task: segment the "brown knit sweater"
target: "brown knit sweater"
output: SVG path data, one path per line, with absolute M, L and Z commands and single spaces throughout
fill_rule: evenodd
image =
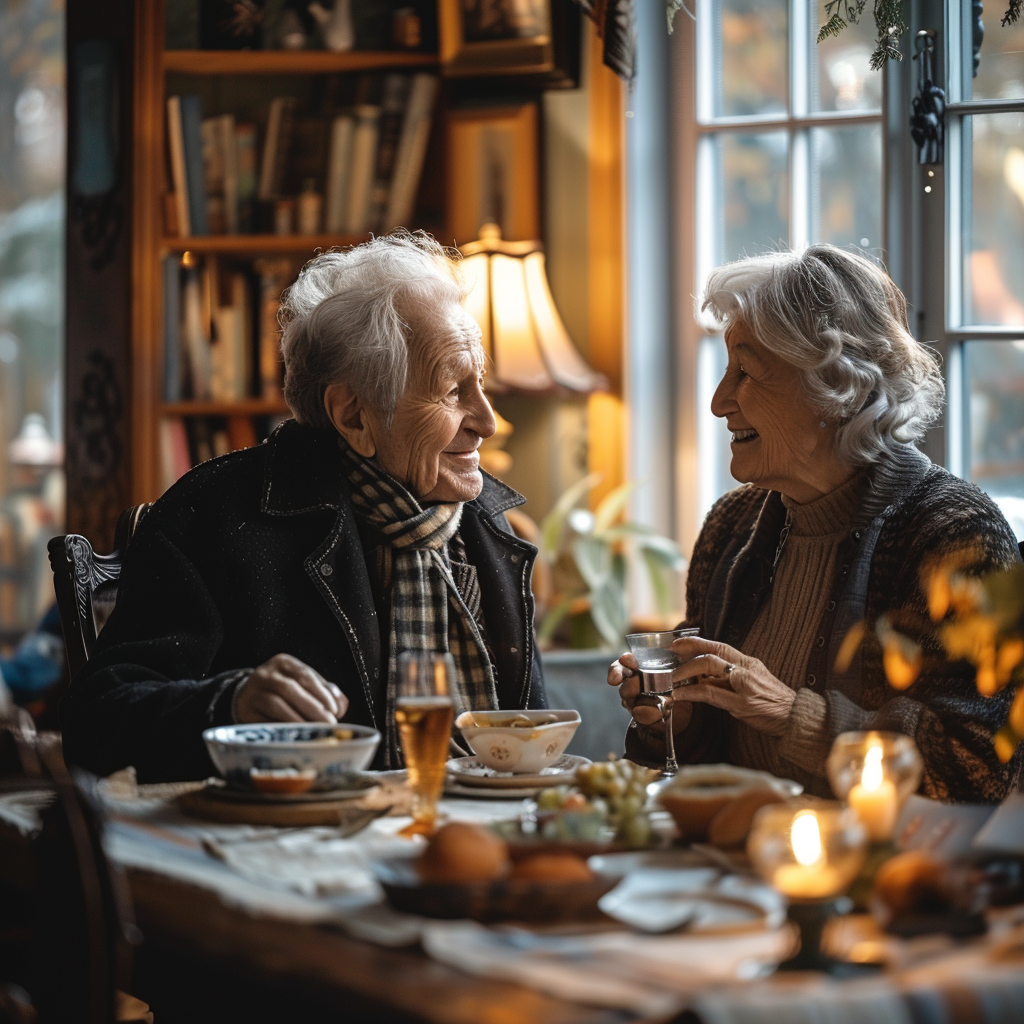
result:
M 758 643 L 799 692 L 785 734 L 761 749 L 739 729 L 739 723 L 721 710 L 699 704 L 676 744 L 680 763 L 725 761 L 738 749 L 751 765 L 804 781 L 812 793 L 830 793 L 822 762 L 833 740 L 841 732 L 868 729 L 890 730 L 912 735 L 925 763 L 921 792 L 937 800 L 996 803 L 1024 783 L 1024 744 L 1005 766 L 995 755 L 992 736 L 1005 722 L 1013 695 L 1009 688 L 989 699 L 978 694 L 971 665 L 948 662 L 928 617 L 920 570 L 932 560 L 969 551 L 963 572 L 979 575 L 1005 568 L 1020 560 L 1016 539 L 994 502 L 976 487 L 935 466 L 913 448 L 901 448 L 869 468 L 857 507 L 832 555 L 825 555 L 825 541 L 815 558 L 832 559 L 831 580 L 819 575 L 806 595 L 814 595 L 800 612 L 814 627 L 787 651 L 768 635 L 772 616 L 784 613 L 771 607 L 774 587 L 800 587 L 799 580 L 772 579 L 772 565 L 787 511 L 779 494 L 748 485 L 723 496 L 709 514 L 693 551 L 687 582 L 687 625 L 700 628 L 702 635 L 751 654 L 750 642 Z M 841 673 L 835 666 L 835 654 L 852 621 L 875 622 L 883 615 L 922 644 L 924 668 L 915 683 L 903 692 L 890 688 L 883 671 L 881 646 L 870 628 L 851 669 Z M 645 729 L 631 726 L 626 737 L 626 755 L 647 764 L 663 764 L 664 744 Z

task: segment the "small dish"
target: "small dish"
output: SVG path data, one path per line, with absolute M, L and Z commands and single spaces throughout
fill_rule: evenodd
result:
M 496 800 L 517 800 L 534 799 L 540 791 L 539 787 L 508 788 L 489 788 L 481 786 L 468 786 L 460 783 L 449 774 L 444 783 L 444 795 L 450 797 Z
M 455 724 L 480 761 L 495 771 L 534 775 L 556 763 L 562 755 L 581 722 L 579 712 L 574 710 L 525 710 L 521 711 L 468 711 L 458 716 Z
M 390 903 L 398 910 L 433 918 L 452 919 L 468 918 L 483 922 L 511 920 L 552 923 L 584 919 L 597 915 L 598 901 L 618 883 L 620 879 L 595 873 L 594 877 L 585 881 L 562 882 L 507 878 L 486 882 L 464 883 L 422 883 L 414 858 L 405 857 L 374 861 L 373 869 Z
M 466 787 L 493 789 L 536 789 L 562 785 L 572 780 L 577 768 L 591 763 L 590 759 L 577 755 L 563 754 L 555 762 L 535 773 L 514 773 L 497 770 L 476 757 L 462 757 L 449 760 L 447 766 L 449 777 Z
M 204 730 L 203 736 L 210 758 L 229 786 L 251 793 L 256 791 L 251 774 L 252 769 L 263 771 L 292 769 L 297 773 L 316 772 L 309 792 L 347 788 L 351 779 L 371 764 L 380 740 L 380 733 L 370 727 L 352 724 L 284 723 L 262 723 L 222 726 Z
M 364 776 L 355 776 L 345 779 L 344 785 L 329 789 L 300 792 L 269 792 L 252 789 L 242 789 L 214 781 L 207 784 L 204 794 L 215 800 L 237 803 L 262 803 L 270 804 L 327 802 L 361 798 L 378 785 L 377 781 L 368 774 Z

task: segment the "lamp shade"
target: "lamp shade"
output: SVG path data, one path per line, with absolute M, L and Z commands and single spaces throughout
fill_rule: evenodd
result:
M 466 307 L 480 325 L 484 347 L 490 358 L 493 369 L 492 379 L 498 389 L 538 392 L 568 391 L 586 393 L 606 389 L 606 379 L 591 369 L 573 344 L 555 306 L 546 275 L 544 254 L 538 241 L 504 242 L 496 225 L 484 225 L 479 240 L 462 247 L 464 271 L 469 289 Z

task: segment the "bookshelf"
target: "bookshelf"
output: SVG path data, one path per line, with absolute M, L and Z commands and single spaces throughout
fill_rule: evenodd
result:
M 327 181 L 318 179 L 316 189 L 322 200 L 321 229 L 314 233 L 270 233 L 270 213 L 265 202 L 252 231 L 179 235 L 176 202 L 196 202 L 190 188 L 183 192 L 171 142 L 177 121 L 168 115 L 168 96 L 198 96 L 203 120 L 229 115 L 257 124 L 258 179 L 268 127 L 265 110 L 280 95 L 302 116 L 329 119 L 352 103 L 352 90 L 359 84 L 389 76 L 439 73 L 437 52 L 286 50 L 230 51 L 165 49 L 164 29 L 165 3 L 135 0 L 135 26 L 132 154 L 133 180 L 131 391 L 131 488 L 133 500 L 152 500 L 181 472 L 181 438 L 187 434 L 191 461 L 244 438 L 259 440 L 288 410 L 277 388 L 268 386 L 264 353 L 268 315 L 261 307 L 261 266 L 285 267 L 273 286 L 282 288 L 317 250 L 360 243 L 369 232 L 324 231 Z M 197 380 L 211 371 L 194 353 L 194 335 L 173 334 L 168 324 L 179 316 L 183 332 L 190 321 L 181 304 L 186 302 L 202 276 L 202 308 L 210 328 L 206 333 L 214 352 L 224 344 L 218 318 L 225 279 L 248 281 L 236 316 L 245 326 L 243 381 L 218 388 L 218 373 L 231 372 L 232 356 L 222 356 L 220 372 L 214 362 L 213 383 Z M 423 222 L 417 214 L 408 226 L 438 230 L 443 212 Z M 171 295 L 176 260 L 184 268 L 177 277 L 186 291 Z M 295 132 L 291 145 L 299 162 L 304 139 Z M 436 125 L 440 100 L 436 100 L 431 133 Z M 184 373 L 184 387 L 168 384 Z M 214 437 L 215 447 L 198 441 L 207 435 Z M 169 360 L 167 348 L 173 345 L 179 353 Z

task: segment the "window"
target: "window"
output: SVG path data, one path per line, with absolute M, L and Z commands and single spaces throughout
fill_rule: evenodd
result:
M 939 32 L 938 75 L 946 68 L 947 128 L 945 167 L 919 167 L 908 128 L 910 100 L 916 88 L 919 62 L 906 59 L 881 73 L 868 69 L 875 31 L 870 16 L 820 45 L 815 42 L 823 11 L 821 0 L 698 0 L 695 21 L 678 16 L 675 42 L 677 123 L 681 125 L 675 155 L 681 172 L 681 223 L 691 215 L 694 229 L 680 232 L 676 250 L 681 396 L 677 428 L 678 464 L 691 470 L 677 485 L 681 542 L 690 548 L 705 514 L 717 497 L 730 488 L 728 431 L 709 412 L 711 396 L 725 365 L 722 340 L 702 336 L 692 317 L 692 300 L 714 265 L 768 248 L 822 242 L 855 246 L 884 261 L 912 302 L 912 330 L 943 356 L 949 394 L 948 414 L 924 445 L 930 456 L 989 491 L 1021 537 L 1024 533 L 1024 26 L 1000 28 L 1001 7 L 988 10 L 977 78 L 972 78 L 971 5 L 931 0 L 918 4 L 904 50 L 921 27 Z
M 62 434 L 64 163 L 64 21 L 61 6 L 45 0 L 0 3 L 0 231 L 0 651 L 36 624 L 54 597 L 46 550 L 48 538 L 61 531 L 64 509 L 61 443 Z

